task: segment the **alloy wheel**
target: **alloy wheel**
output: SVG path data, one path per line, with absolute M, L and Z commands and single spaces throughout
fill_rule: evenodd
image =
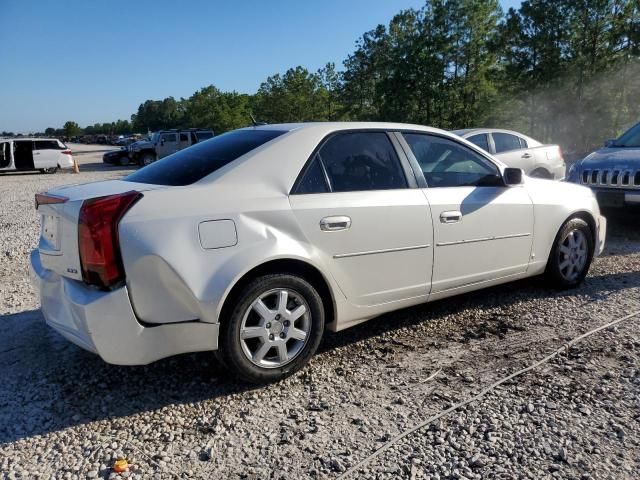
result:
M 575 280 L 583 271 L 587 263 L 588 251 L 588 244 L 586 236 L 583 231 L 576 229 L 572 229 L 565 237 L 559 247 L 558 252 L 558 268 L 561 274 L 566 280 L 571 281 Z
M 291 289 L 277 288 L 263 293 L 253 301 L 243 316 L 239 334 L 242 350 L 245 355 L 254 365 L 264 368 L 277 368 L 287 364 L 296 358 L 304 348 L 310 335 L 312 320 L 309 306 L 301 294 Z

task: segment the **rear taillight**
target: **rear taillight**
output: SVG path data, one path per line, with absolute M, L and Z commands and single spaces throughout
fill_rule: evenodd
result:
M 118 230 L 119 221 L 133 204 L 143 196 L 140 192 L 130 191 L 125 193 L 85 200 L 80 210 L 78 229 L 78 241 L 83 280 L 87 283 L 104 288 L 108 288 L 124 280 L 124 271 L 119 247 Z
M 44 205 L 59 204 L 64 203 L 68 201 L 67 197 L 53 195 L 51 194 L 39 193 L 35 195 L 35 205 L 36 211 L 40 205 Z
M 66 150 L 62 150 L 61 153 L 64 154 L 68 155 L 72 155 L 72 151 L 68 149 Z

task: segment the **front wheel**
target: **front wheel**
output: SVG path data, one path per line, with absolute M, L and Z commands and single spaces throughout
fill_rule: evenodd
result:
M 593 234 L 588 224 L 581 218 L 573 217 L 566 221 L 557 235 L 547 264 L 546 275 L 556 287 L 563 289 L 575 287 L 582 283 L 588 272 L 594 253 L 594 245 Z
M 155 156 L 150 153 L 143 153 L 140 158 L 140 165 L 144 167 L 145 166 L 149 165 L 155 161 Z
M 231 311 L 230 317 L 222 319 L 217 357 L 241 379 L 253 383 L 265 383 L 280 380 L 292 374 L 305 366 L 318 348 L 324 329 L 324 310 L 322 301 L 316 289 L 303 278 L 290 274 L 271 274 L 254 279 L 232 300 L 235 304 Z

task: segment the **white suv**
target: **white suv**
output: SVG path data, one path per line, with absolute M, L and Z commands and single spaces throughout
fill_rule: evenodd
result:
M 27 138 L 25 139 L 10 139 L 0 140 L 0 171 L 38 170 L 44 173 L 55 173 L 59 168 L 64 169 L 73 168 L 74 164 L 71 150 L 63 143 L 56 139 Z

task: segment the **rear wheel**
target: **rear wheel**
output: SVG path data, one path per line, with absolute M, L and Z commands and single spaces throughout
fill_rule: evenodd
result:
M 556 237 L 547 265 L 546 274 L 555 286 L 563 289 L 576 287 L 584 280 L 588 272 L 594 253 L 594 245 L 593 234 L 590 227 L 583 219 L 575 217 L 566 221 Z
M 538 168 L 531 172 L 529 176 L 534 178 L 547 179 L 553 179 L 553 176 L 546 170 L 542 168 Z
M 130 158 L 126 155 L 121 155 L 118 159 L 118 164 L 121 166 L 128 166 L 130 162 L 129 159 Z
M 233 299 L 234 305 L 229 318 L 222 319 L 219 348 L 217 355 L 240 379 L 253 383 L 265 383 L 280 380 L 292 374 L 305 366 L 318 347 L 324 330 L 324 311 L 322 301 L 316 289 L 303 278 L 289 274 L 274 274 L 255 278 Z

